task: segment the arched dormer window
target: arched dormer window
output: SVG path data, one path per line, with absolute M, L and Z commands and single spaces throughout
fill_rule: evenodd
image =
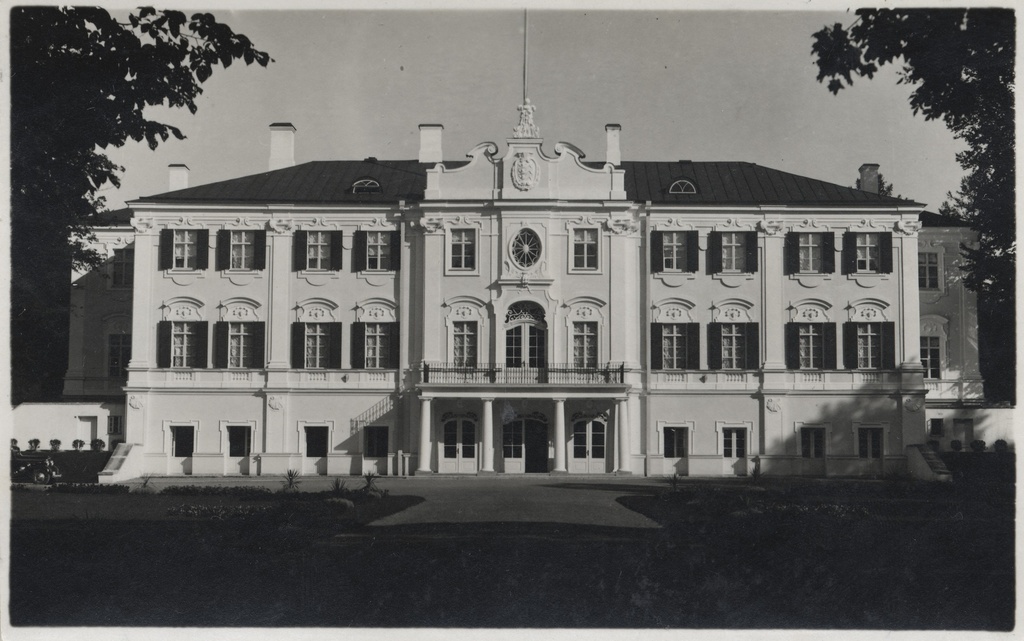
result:
M 362 178 L 354 182 L 350 191 L 354 194 L 372 194 L 381 193 L 382 189 L 379 182 L 371 178 Z
M 696 194 L 697 192 L 695 185 L 691 182 L 685 179 L 681 179 L 676 181 L 670 186 L 669 191 L 670 194 Z

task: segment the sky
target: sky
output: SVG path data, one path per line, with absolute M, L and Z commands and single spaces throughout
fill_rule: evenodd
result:
M 898 84 L 897 69 L 891 67 L 833 96 L 817 78 L 811 52 L 812 34 L 828 23 L 852 24 L 853 13 L 793 11 L 530 11 L 528 21 L 528 91 L 547 154 L 560 140 L 580 147 L 591 161 L 605 158 L 605 124 L 620 123 L 623 160 L 745 161 L 853 187 L 861 163 L 876 163 L 897 194 L 925 204 L 934 212 L 963 176 L 954 156 L 962 147 L 939 122 L 912 115 L 908 102 L 911 86 Z M 417 158 L 420 123 L 444 124 L 444 158 L 459 161 L 479 142 L 494 141 L 502 148 L 516 123 L 523 94 L 523 11 L 377 10 L 215 11 L 216 16 L 275 58 L 267 68 L 236 63 L 226 70 L 219 67 L 205 85 L 196 114 L 159 107 L 147 110 L 148 117 L 181 127 L 188 140 L 165 142 L 155 151 L 135 142 L 107 152 L 125 168 L 121 188 L 101 191 L 112 210 L 133 199 L 168 191 L 168 164 L 186 163 L 193 186 L 267 171 L 271 122 L 290 122 L 296 127 L 295 162 L 373 157 L 392 160 Z

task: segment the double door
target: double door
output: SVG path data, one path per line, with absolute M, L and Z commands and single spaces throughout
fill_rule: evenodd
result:
M 454 419 L 446 421 L 443 425 L 443 436 L 442 449 L 438 472 L 445 473 L 476 473 L 478 469 L 478 458 L 477 431 L 475 422 L 468 419 Z
M 573 423 L 572 450 L 570 462 L 570 473 L 604 473 L 608 471 L 606 456 L 607 452 L 606 443 L 607 427 L 606 423 L 600 420 L 586 420 Z

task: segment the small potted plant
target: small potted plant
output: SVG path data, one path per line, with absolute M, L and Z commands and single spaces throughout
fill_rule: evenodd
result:
M 976 453 L 980 453 L 985 451 L 986 445 L 985 441 L 978 439 L 974 439 L 976 440 L 971 441 L 970 446 L 971 450 Z
M 41 442 L 39 439 L 32 439 L 28 441 L 30 451 L 36 451 L 38 448 Z
M 955 439 L 950 442 L 951 449 L 955 452 L 960 452 L 963 447 L 962 441 Z
M 51 451 L 59 451 L 62 443 L 60 439 L 51 439 L 49 443 Z
M 83 440 L 79 439 L 75 439 L 72 443 L 73 449 L 77 452 L 81 451 L 85 444 Z
M 105 443 L 102 439 L 98 439 L 98 438 L 91 441 L 91 449 L 94 451 L 101 451 L 105 448 Z

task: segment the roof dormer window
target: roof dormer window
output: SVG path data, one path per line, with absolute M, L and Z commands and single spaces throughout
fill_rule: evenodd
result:
M 355 181 L 352 186 L 351 190 L 353 194 L 374 194 L 381 193 L 382 189 L 379 182 L 370 178 L 364 178 Z
M 670 186 L 669 191 L 670 194 L 696 194 L 697 192 L 695 185 L 691 182 L 687 180 L 682 179 L 676 181 Z

